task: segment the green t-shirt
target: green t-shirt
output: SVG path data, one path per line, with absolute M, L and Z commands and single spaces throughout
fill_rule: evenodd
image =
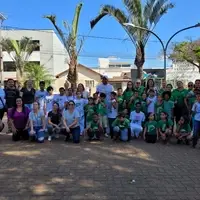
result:
M 158 128 L 161 129 L 162 132 L 165 132 L 167 128 L 174 126 L 173 125 L 173 124 L 172 120 L 168 120 L 164 121 L 160 120 L 158 123 Z
M 106 106 L 105 102 L 106 101 L 98 103 L 97 108 L 97 113 L 101 115 L 102 116 L 108 115 L 107 114 L 107 110 L 105 104 Z
M 88 126 L 94 131 L 99 129 L 99 122 L 97 122 L 91 121 L 90 125 Z
M 173 115 L 172 117 L 172 110 L 174 107 L 174 102 L 170 100 L 169 101 L 165 101 L 165 99 L 163 104 L 164 112 L 166 112 L 168 115 L 168 119 L 172 119 Z
M 145 87 L 143 86 L 138 87 L 140 88 L 135 88 L 135 90 L 139 92 L 139 96 L 142 96 L 143 92 L 144 94 Z
M 146 100 L 141 100 L 141 111 L 145 114 L 147 114 L 147 104 Z
M 148 136 L 149 135 L 157 135 L 157 131 L 156 133 L 157 127 L 157 122 L 155 121 L 150 121 L 146 122 L 145 126 L 147 129 Z
M 163 103 L 159 104 L 158 101 L 155 105 L 156 116 L 156 120 L 159 121 L 160 119 L 160 115 L 162 111 L 163 113 L 163 106 L 164 104 Z
M 95 112 L 95 106 L 93 105 L 87 105 L 85 106 L 86 118 L 87 122 L 88 122 L 92 121 L 93 117 L 93 115 Z
M 177 89 L 175 89 L 174 91 L 173 89 L 172 95 L 173 99 L 175 100 L 173 101 L 177 101 L 177 105 L 179 106 L 183 106 L 184 104 L 184 99 L 186 96 L 188 92 L 186 89 L 181 90 L 181 91 Z
M 179 124 L 177 124 L 177 130 L 180 130 L 178 132 L 181 134 L 190 133 L 191 132 L 191 128 L 189 124 L 185 124 L 181 125 L 181 128 Z
M 118 126 L 121 130 L 129 128 L 129 124 L 130 124 L 129 120 L 125 118 L 123 122 L 121 122 L 117 117 L 113 123 L 112 122 L 112 127 Z
M 161 88 L 158 93 L 160 95 L 162 95 L 165 91 L 165 89 L 163 88 Z
M 122 112 L 123 110 L 123 96 L 119 96 L 117 97 L 118 107 L 118 112 Z
M 136 106 L 136 102 L 137 103 L 141 101 L 141 98 L 140 97 L 136 97 L 138 98 L 134 99 L 130 106 L 130 111 L 134 111 Z
M 123 99 L 127 101 L 128 102 L 134 94 L 134 91 L 130 90 L 126 91 L 123 93 Z

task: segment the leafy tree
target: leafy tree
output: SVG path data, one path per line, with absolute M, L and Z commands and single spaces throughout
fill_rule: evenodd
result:
M 173 50 L 169 57 L 172 61 L 177 62 L 185 62 L 185 61 L 195 66 L 199 69 L 199 73 L 200 71 L 200 39 L 193 41 L 185 41 L 178 44 L 174 45 Z
M 153 30 L 163 15 L 167 13 L 168 10 L 174 7 L 174 4 L 170 3 L 169 4 L 169 0 L 147 0 L 143 6 L 142 4 L 143 0 L 122 0 L 124 5 L 126 9 L 126 13 L 122 10 L 111 5 L 105 5 L 100 9 L 100 13 L 95 19 L 91 21 L 91 29 L 103 18 L 108 15 L 113 17 L 119 23 L 120 23 L 127 33 L 136 48 L 135 64 L 138 70 L 137 73 L 137 77 L 141 79 L 143 74 L 143 65 L 145 61 L 145 46 L 151 34 L 150 32 L 129 26 L 127 27 L 122 24 L 127 23 L 131 23 L 137 26 L 145 28 L 151 30 Z
M 69 58 L 68 66 L 69 64 L 68 80 L 71 84 L 75 84 L 76 86 L 77 78 L 78 80 L 77 74 L 78 56 L 82 47 L 83 43 L 83 41 L 81 40 L 78 45 L 78 28 L 80 16 L 80 14 L 82 7 L 83 3 L 79 3 L 76 8 L 71 28 L 69 25 L 65 20 L 63 24 L 68 33 L 64 33 L 57 25 L 56 20 L 56 16 L 54 15 L 48 15 L 43 17 L 49 19 L 58 33 L 63 43 L 65 48 L 67 51 Z
M 39 83 L 41 80 L 46 81 L 44 82 L 48 85 L 47 86 L 52 84 L 53 80 L 53 77 L 49 72 L 44 66 L 39 66 L 41 65 L 35 64 L 30 63 L 26 65 L 25 68 L 26 75 L 26 79 L 30 79 L 34 81 L 34 85 L 36 89 L 39 89 Z
M 4 38 L 0 43 L 2 46 L 2 47 L 9 55 L 14 62 L 16 68 L 17 74 L 17 78 L 19 82 L 21 82 L 23 78 L 25 66 L 29 62 L 29 58 L 33 52 L 39 45 L 40 44 L 35 43 L 30 39 L 32 38 L 24 37 L 20 40 L 13 40 L 8 38 Z

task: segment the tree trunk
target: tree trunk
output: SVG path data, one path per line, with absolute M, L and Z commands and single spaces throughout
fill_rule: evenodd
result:
M 75 60 L 71 60 L 69 64 L 69 70 L 67 78 L 67 80 L 71 83 L 71 87 L 73 84 L 73 88 L 77 83 L 77 61 Z
M 137 78 L 141 80 L 143 79 L 143 66 L 145 62 L 145 54 L 144 47 L 141 43 L 138 47 L 137 45 L 136 52 L 135 64 L 137 68 Z

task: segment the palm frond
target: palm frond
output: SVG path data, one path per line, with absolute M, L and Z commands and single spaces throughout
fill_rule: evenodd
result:
M 144 7 L 143 12 L 144 23 L 144 27 L 147 27 L 149 18 L 150 18 L 152 11 L 156 1 L 158 0 L 147 0 L 147 1 Z

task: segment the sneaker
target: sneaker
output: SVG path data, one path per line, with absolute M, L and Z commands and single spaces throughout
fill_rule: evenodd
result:
M 105 132 L 105 137 L 108 138 L 110 136 L 106 133 Z
M 52 139 L 52 137 L 50 135 L 48 138 L 48 141 L 51 141 Z

